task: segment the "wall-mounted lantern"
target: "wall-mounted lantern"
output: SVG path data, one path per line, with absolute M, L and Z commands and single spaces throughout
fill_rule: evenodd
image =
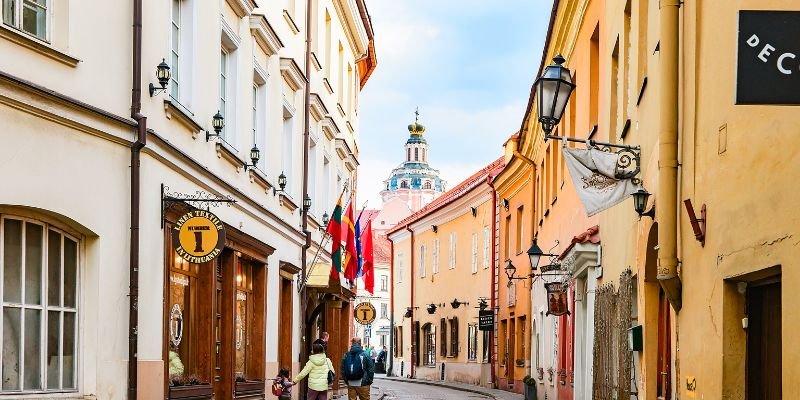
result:
M 634 205 L 635 210 L 640 218 L 644 216 L 648 216 L 653 220 L 655 216 L 655 204 L 649 211 L 645 211 L 650 193 L 646 191 L 643 187 L 639 187 L 637 191 L 632 194 Z
M 149 93 L 151 97 L 156 95 L 167 90 L 167 85 L 171 77 L 170 66 L 166 64 L 165 59 L 162 59 L 162 62 L 157 65 L 156 76 L 160 87 L 157 87 L 151 83 L 149 85 Z
M 216 114 L 212 118 L 212 127 L 215 133 L 216 134 L 212 134 L 206 131 L 206 141 L 209 142 L 211 137 L 217 137 L 221 136 L 221 133 L 225 126 L 224 117 L 218 109 Z
M 285 188 L 287 184 L 287 178 L 283 172 L 282 171 L 278 178 L 278 183 L 279 189 L 273 187 L 273 195 L 275 195 L 279 192 L 285 192 Z
M 575 86 L 572 80 L 570 70 L 562 65 L 566 60 L 559 54 L 552 59 L 554 63 L 546 67 L 543 73 L 534 84 L 538 101 L 538 109 L 539 121 L 546 136 L 549 136 L 553 129 L 560 121 L 567 103 Z
M 429 314 L 433 314 L 435 313 L 437 309 L 437 305 L 432 303 L 433 304 L 429 304 L 426 309 Z
M 469 303 L 460 301 L 458 299 L 454 299 L 450 304 L 453 309 L 457 309 L 462 305 L 469 305 Z
M 256 169 L 257 167 L 258 162 L 260 159 L 260 151 L 255 144 L 254 145 L 250 151 L 250 157 L 252 164 L 249 164 L 245 163 L 244 166 L 244 170 L 246 171 L 249 169 Z

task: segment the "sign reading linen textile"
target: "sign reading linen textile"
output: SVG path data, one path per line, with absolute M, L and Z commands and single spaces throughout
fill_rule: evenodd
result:
M 800 104 L 800 11 L 763 11 L 741 10 L 738 16 L 736 96 L 736 104 L 776 104 L 795 105 Z
M 616 153 L 603 151 L 595 148 L 585 149 L 566 147 L 563 148 L 565 162 L 570 172 L 578 195 L 586 210 L 588 216 L 592 216 L 617 204 L 624 200 L 637 190 L 631 179 L 618 179 L 614 177 L 618 175 L 618 159 L 620 155 Z
M 180 217 L 172 228 L 172 237 L 175 250 L 180 257 L 191 263 L 199 264 L 211 261 L 221 253 L 225 243 L 225 226 L 217 216 L 207 211 L 201 210 L 192 210 Z

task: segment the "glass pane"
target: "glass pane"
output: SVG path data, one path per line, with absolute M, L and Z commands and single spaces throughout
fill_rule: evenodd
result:
M 15 25 L 16 7 L 16 0 L 3 0 L 2 7 L 3 5 L 3 23 L 10 25 Z
M 180 40 L 179 31 L 179 27 L 174 24 L 172 26 L 172 50 L 175 54 L 179 53 L 179 44 Z
M 26 223 L 25 260 L 25 304 L 41 305 L 43 250 L 43 227 L 39 225 L 30 223 Z
M 2 390 L 16 390 L 20 389 L 19 375 L 20 371 L 20 343 L 21 317 L 21 310 L 17 308 L 10 308 L 6 307 L 3 311 L 3 343 L 2 366 Z
M 24 31 L 36 36 L 41 39 L 46 39 L 46 9 L 27 0 L 23 4 L 23 22 L 22 26 Z
M 180 10 L 181 0 L 173 0 L 172 3 L 172 20 L 177 24 L 181 23 L 180 22 Z
M 65 237 L 64 240 L 64 306 L 75 308 L 76 306 L 76 292 L 77 270 L 77 242 Z
M 57 232 L 51 230 L 48 234 L 48 266 L 47 270 L 48 280 L 48 304 L 51 306 L 61 306 L 61 298 L 60 294 L 61 288 L 61 235 Z
M 21 238 L 22 232 L 22 222 L 18 220 L 6 219 L 4 222 L 4 265 L 3 271 L 4 275 L 3 282 L 3 299 L 7 302 L 20 302 L 21 298 L 21 284 L 22 242 Z
M 42 388 L 41 373 L 41 311 L 33 309 L 25 309 L 25 327 L 24 332 L 25 336 L 24 353 L 24 381 L 23 388 L 26 390 Z
M 170 276 L 169 302 L 170 308 L 167 318 L 169 339 L 169 375 L 189 375 L 194 372 L 192 362 L 192 340 L 190 330 L 192 321 L 190 317 L 191 313 L 191 281 L 189 276 L 173 272 Z
M 72 389 L 76 388 L 75 379 L 75 369 L 76 341 L 75 313 L 71 312 L 64 312 L 64 319 L 63 342 L 63 378 L 62 387 L 65 389 Z
M 235 374 L 246 377 L 247 346 L 249 330 L 249 321 L 247 313 L 247 294 L 242 291 L 237 291 L 236 296 L 235 336 Z
M 47 352 L 46 356 L 47 368 L 47 389 L 59 389 L 59 384 L 60 371 L 59 366 L 59 354 L 60 338 L 59 334 L 61 326 L 60 313 L 61 312 L 53 311 L 48 312 L 47 329 Z

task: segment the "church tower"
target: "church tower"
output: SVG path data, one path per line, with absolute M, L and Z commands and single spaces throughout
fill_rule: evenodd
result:
M 417 211 L 445 192 L 446 182 L 441 178 L 438 170 L 431 168 L 428 162 L 429 158 L 428 144 L 423 135 L 426 129 L 419 121 L 419 114 L 418 109 L 415 113 L 415 121 L 408 126 L 409 136 L 404 147 L 404 161 L 397 167 L 393 169 L 388 179 L 384 181 L 384 189 L 381 193 L 384 206 L 391 202 L 396 202 L 400 200 L 405 203 L 412 213 Z

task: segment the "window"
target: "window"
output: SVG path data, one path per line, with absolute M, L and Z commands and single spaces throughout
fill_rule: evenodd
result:
M 414 148 L 414 161 L 419 161 L 419 148 Z
M 516 298 L 516 281 L 510 280 L 509 280 L 507 288 L 507 298 L 508 306 L 515 306 Z
M 181 56 L 181 41 L 182 37 L 181 32 L 182 26 L 181 22 L 183 4 L 183 0 L 172 0 L 172 6 L 171 29 L 171 61 L 170 66 L 171 78 L 170 76 L 171 84 L 170 93 L 173 98 L 180 99 L 180 79 L 182 71 L 180 61 L 182 61 Z
M 396 261 L 397 269 L 397 281 L 402 283 L 403 279 L 403 255 L 402 253 L 398 253 L 398 254 L 395 261 Z
M 0 393 L 38 391 L 72 391 L 76 389 L 77 365 L 77 317 L 79 244 L 78 240 L 51 226 L 27 219 L 5 217 L 0 220 L 0 255 L 3 276 L 1 293 L 3 309 L 2 348 L 2 385 Z
M 505 217 L 504 236 L 504 259 L 509 259 L 511 243 L 510 245 L 510 232 L 511 216 L 509 215 Z
M 424 343 L 424 355 L 423 364 L 427 366 L 435 365 L 436 361 L 436 329 L 434 325 L 428 323 L 423 326 L 423 336 L 425 340 Z
M 48 40 L 48 28 L 47 24 L 49 16 L 48 0 L 2 0 L 3 14 L 3 23 L 13 27 L 42 40 Z
M 383 293 L 384 292 L 388 291 L 388 277 L 384 275 L 383 274 L 380 278 L 380 289 Z
M 408 182 L 406 181 L 401 181 L 401 183 L 400 187 L 403 189 L 407 189 L 408 187 Z
M 450 350 L 449 357 L 457 357 L 459 350 L 459 340 L 458 333 L 459 335 L 458 322 L 458 318 L 455 317 L 450 320 Z
M 473 274 L 478 272 L 478 234 L 473 232 L 472 237 L 472 248 L 471 267 L 471 271 Z
M 283 133 L 282 144 L 283 148 L 282 161 L 282 168 L 281 172 L 287 177 L 285 191 L 290 194 L 293 186 L 292 183 L 292 174 L 294 162 L 293 158 L 294 140 L 294 132 L 295 120 L 292 114 L 286 113 L 286 107 L 284 107 Z M 293 93 L 291 97 L 291 99 L 294 99 Z
M 523 206 L 518 206 L 516 214 L 516 251 L 518 254 L 522 252 L 524 228 L 523 219 Z
M 381 318 L 388 319 L 388 305 L 385 303 L 381 303 L 380 306 Z
M 447 350 L 448 352 L 447 343 L 447 336 L 448 332 L 447 327 L 447 321 L 445 318 L 441 318 L 440 321 L 441 343 L 440 350 L 440 355 L 443 357 L 447 357 Z
M 407 148 L 407 161 L 411 161 L 411 148 Z
M 489 267 L 490 259 L 490 230 L 488 226 L 485 226 L 483 232 L 483 261 L 482 259 L 483 268 L 485 269 Z
M 490 363 L 489 355 L 490 357 L 490 339 L 491 331 L 482 331 L 482 357 L 481 359 L 483 363 Z
M 425 259 L 426 247 L 425 245 L 421 245 L 419 249 L 420 254 L 419 255 L 419 273 L 421 278 L 425 277 L 426 272 L 425 269 Z
M 196 0 L 172 0 L 170 23 L 170 53 L 168 63 L 170 67 L 171 76 L 169 92 L 171 99 L 186 107 L 191 107 L 191 97 L 193 68 L 194 62 L 193 58 L 194 42 L 194 14 L 193 5 Z
M 228 86 L 229 86 L 228 79 L 228 53 L 223 48 L 220 53 L 220 63 L 219 96 L 219 111 L 222 116 L 226 117 L 225 124 L 227 127 L 227 118 L 230 114 L 227 112 Z M 228 137 L 227 133 L 228 129 L 222 128 L 223 139 Z M 231 117 L 234 113 L 230 113 Z
M 425 181 L 423 188 L 426 189 L 432 189 L 432 186 L 430 181 Z
M 338 61 L 337 68 L 339 73 L 338 76 L 336 91 L 338 91 L 338 102 L 340 106 L 343 103 L 344 91 L 344 68 L 345 70 L 344 61 L 344 50 L 343 46 L 340 41 L 338 44 Z
M 454 232 L 450 233 L 450 243 L 449 264 L 449 268 L 453 270 L 456 266 L 456 234 L 457 233 Z
M 440 242 L 438 238 L 433 240 L 432 257 L 432 273 L 435 274 L 439 272 L 439 255 Z
M 478 334 L 478 328 L 476 324 L 470 324 L 468 327 L 468 361 L 477 361 Z

